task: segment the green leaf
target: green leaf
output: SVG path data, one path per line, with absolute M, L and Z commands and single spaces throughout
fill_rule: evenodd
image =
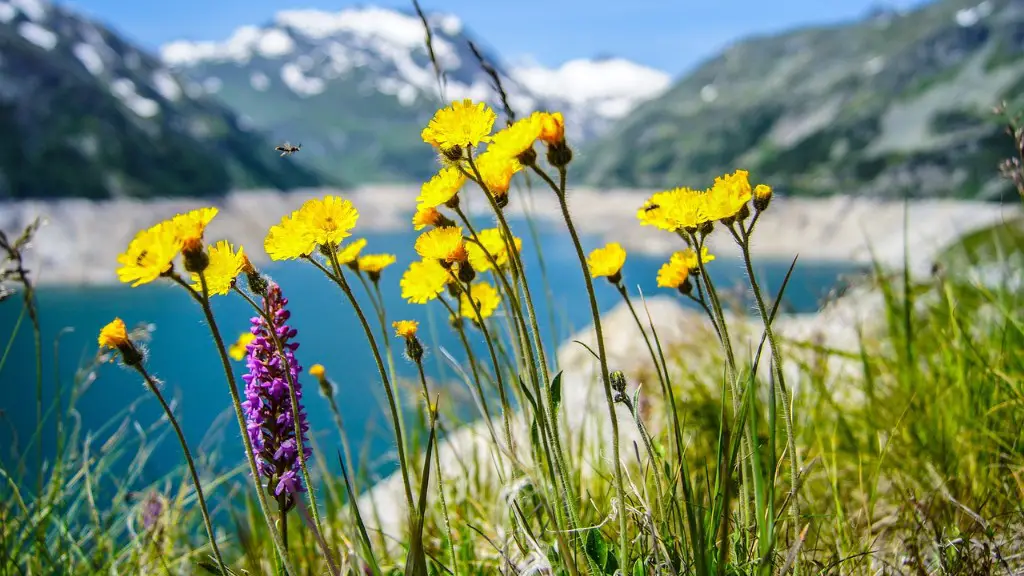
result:
M 552 405 L 552 410 L 556 415 L 560 406 L 562 389 L 561 382 L 562 372 L 560 371 L 554 378 L 551 383 L 550 393 Z
M 599 566 L 604 568 L 608 560 L 608 544 L 598 529 L 592 527 L 587 533 L 585 548 L 586 554 Z
M 631 572 L 631 576 L 646 576 L 647 574 L 643 558 L 638 558 L 634 563 Z

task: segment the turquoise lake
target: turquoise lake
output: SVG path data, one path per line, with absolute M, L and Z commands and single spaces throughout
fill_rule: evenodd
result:
M 219 359 L 197 305 L 179 288 L 159 283 L 133 289 L 126 286 L 80 287 L 44 287 L 38 291 L 43 337 L 44 410 L 53 402 L 57 380 L 67 389 L 81 363 L 95 355 L 97 331 L 116 315 L 132 327 L 144 322 L 154 325 L 147 363 L 150 371 L 164 382 L 164 395 L 176 401 L 176 414 L 195 453 L 216 450 L 220 469 L 242 462 L 241 445 Z M 320 362 L 337 386 L 337 398 L 353 450 L 363 451 L 374 473 L 390 470 L 391 432 L 383 411 L 383 393 L 374 363 L 356 316 L 340 291 L 308 263 L 290 262 L 272 264 L 263 270 L 279 283 L 290 301 L 291 325 L 298 330 L 297 358 L 304 368 Z M 549 343 L 564 341 L 571 332 L 589 324 L 590 313 L 582 275 L 570 241 L 562 225 L 538 225 L 553 300 L 547 301 L 538 258 L 525 223 L 515 222 L 512 227 L 524 240 L 523 255 L 539 310 L 540 325 Z M 384 272 L 382 286 L 390 320 L 417 319 L 428 351 L 425 361 L 429 376 L 439 381 L 456 382 L 455 372 L 444 363 L 441 346 L 461 363 L 465 356 L 456 336 L 447 328 L 447 312 L 437 302 L 424 306 L 407 304 L 401 299 L 398 281 L 404 268 L 416 257 L 411 248 L 416 232 L 369 234 L 367 252 L 396 252 L 399 262 Z M 104 364 L 77 404 L 82 431 L 97 431 L 94 449 L 104 442 L 125 418 L 125 410 L 132 404 L 130 418 L 147 427 L 163 414 L 135 375 L 115 364 Z M 26 320 L 14 341 L 0 378 L 0 447 L 25 446 L 35 428 L 35 359 L 31 330 Z M 787 311 L 812 312 L 843 275 L 857 270 L 846 262 L 799 262 L 784 299 Z M 315 380 L 304 373 L 302 381 L 309 420 L 317 442 L 331 463 L 339 443 L 328 403 L 319 395 Z M 229 343 L 247 328 L 252 309 L 236 295 L 215 297 L 215 312 L 221 329 Z M 647 296 L 670 293 L 656 287 L 655 276 L 664 259 L 629 255 L 623 274 L 634 295 L 638 283 Z M 140 474 L 145 481 L 155 480 L 181 464 L 180 449 L 171 435 L 162 439 Z M 721 257 L 710 266 L 720 290 L 745 285 L 741 262 Z M 756 270 L 769 291 L 777 290 L 791 262 L 759 262 Z M 17 295 L 0 304 L 0 337 L 6 343 L 20 313 L 20 299 Z M 463 384 L 442 391 L 442 402 L 458 403 L 463 414 L 476 414 Z M 596 283 L 602 311 L 614 307 L 621 300 L 613 288 L 602 280 Z M 42 439 L 44 458 L 53 458 L 56 440 L 52 419 L 44 428 Z M 395 340 L 398 376 L 415 378 L 415 367 L 401 357 L 401 344 Z M 583 238 L 587 251 L 604 243 L 600 237 Z M 0 456 L 9 470 L 15 456 L 9 447 Z M 475 346 L 483 346 L 478 332 L 470 333 Z M 59 359 L 55 361 L 54 342 L 59 334 Z M 239 377 L 245 369 L 241 362 L 233 364 Z M 29 452 L 29 470 L 33 469 L 34 446 Z M 136 430 L 127 430 L 127 438 L 139 439 Z

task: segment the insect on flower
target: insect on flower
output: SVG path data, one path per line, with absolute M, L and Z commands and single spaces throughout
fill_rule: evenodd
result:
M 302 145 L 301 143 L 296 146 L 292 145 L 287 141 L 282 144 L 275 147 L 275 150 L 281 152 L 281 157 L 292 154 L 301 150 Z

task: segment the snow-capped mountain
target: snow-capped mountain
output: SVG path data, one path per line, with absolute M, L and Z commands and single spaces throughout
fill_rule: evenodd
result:
M 424 27 L 416 14 L 375 7 L 360 7 L 330 13 L 316 10 L 281 11 L 263 26 L 242 26 L 224 41 L 176 41 L 161 47 L 161 58 L 169 66 L 192 78 L 206 93 L 216 95 L 257 126 L 271 131 L 276 137 L 304 143 L 303 149 L 319 168 L 357 180 L 404 180 L 424 178 L 433 170 L 432 152 L 418 141 L 418 132 L 440 101 L 438 82 L 426 47 Z M 579 141 L 602 133 L 608 123 L 625 115 L 636 105 L 663 92 L 671 82 L 667 74 L 620 59 L 576 60 L 551 70 L 538 65 L 510 67 L 475 40 L 456 16 L 445 14 L 428 15 L 435 58 L 444 73 L 444 101 L 470 97 L 500 106 L 492 80 L 479 64 L 469 45 L 476 41 L 484 59 L 499 73 L 511 107 L 518 115 L 536 109 L 558 109 L 566 114 L 571 136 Z
M 316 185 L 324 181 L 306 168 L 276 161 L 272 143 L 259 134 L 240 127 L 237 117 L 218 102 L 188 88 L 161 60 L 132 45 L 102 25 L 41 0 L 0 0 L 0 133 L 0 198 L 71 196 L 99 197 L 124 196 L 215 195 L 236 187 L 252 186 L 285 188 Z

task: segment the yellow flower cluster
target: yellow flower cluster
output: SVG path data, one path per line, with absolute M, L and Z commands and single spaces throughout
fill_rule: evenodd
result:
M 737 220 L 744 220 L 749 214 L 749 202 L 754 199 L 755 209 L 763 210 L 771 196 L 771 188 L 763 183 L 752 189 L 747 170 L 738 170 L 733 173 L 716 178 L 712 188 L 700 191 L 685 187 L 654 193 L 636 213 L 642 225 L 654 226 L 667 231 L 694 233 L 718 220 L 728 225 Z
M 218 208 L 208 207 L 177 215 L 139 232 L 129 244 L 127 250 L 118 257 L 119 266 L 117 273 L 120 281 L 136 287 L 173 273 L 174 262 L 178 255 L 184 253 L 194 255 L 200 254 L 206 227 L 218 213 Z M 223 240 L 211 246 L 199 269 L 185 265 L 190 270 L 194 289 L 202 292 L 202 279 L 206 280 L 207 290 L 210 295 L 226 294 L 234 284 L 236 278 L 249 264 L 241 247 L 236 251 L 230 243 Z
M 264 241 L 264 247 L 268 255 L 275 260 L 287 260 L 308 257 L 320 246 L 334 249 L 345 239 L 349 237 L 359 217 L 359 213 L 350 201 L 337 196 L 327 196 L 322 199 L 312 199 L 307 201 L 297 210 L 282 218 L 279 223 L 271 228 Z

